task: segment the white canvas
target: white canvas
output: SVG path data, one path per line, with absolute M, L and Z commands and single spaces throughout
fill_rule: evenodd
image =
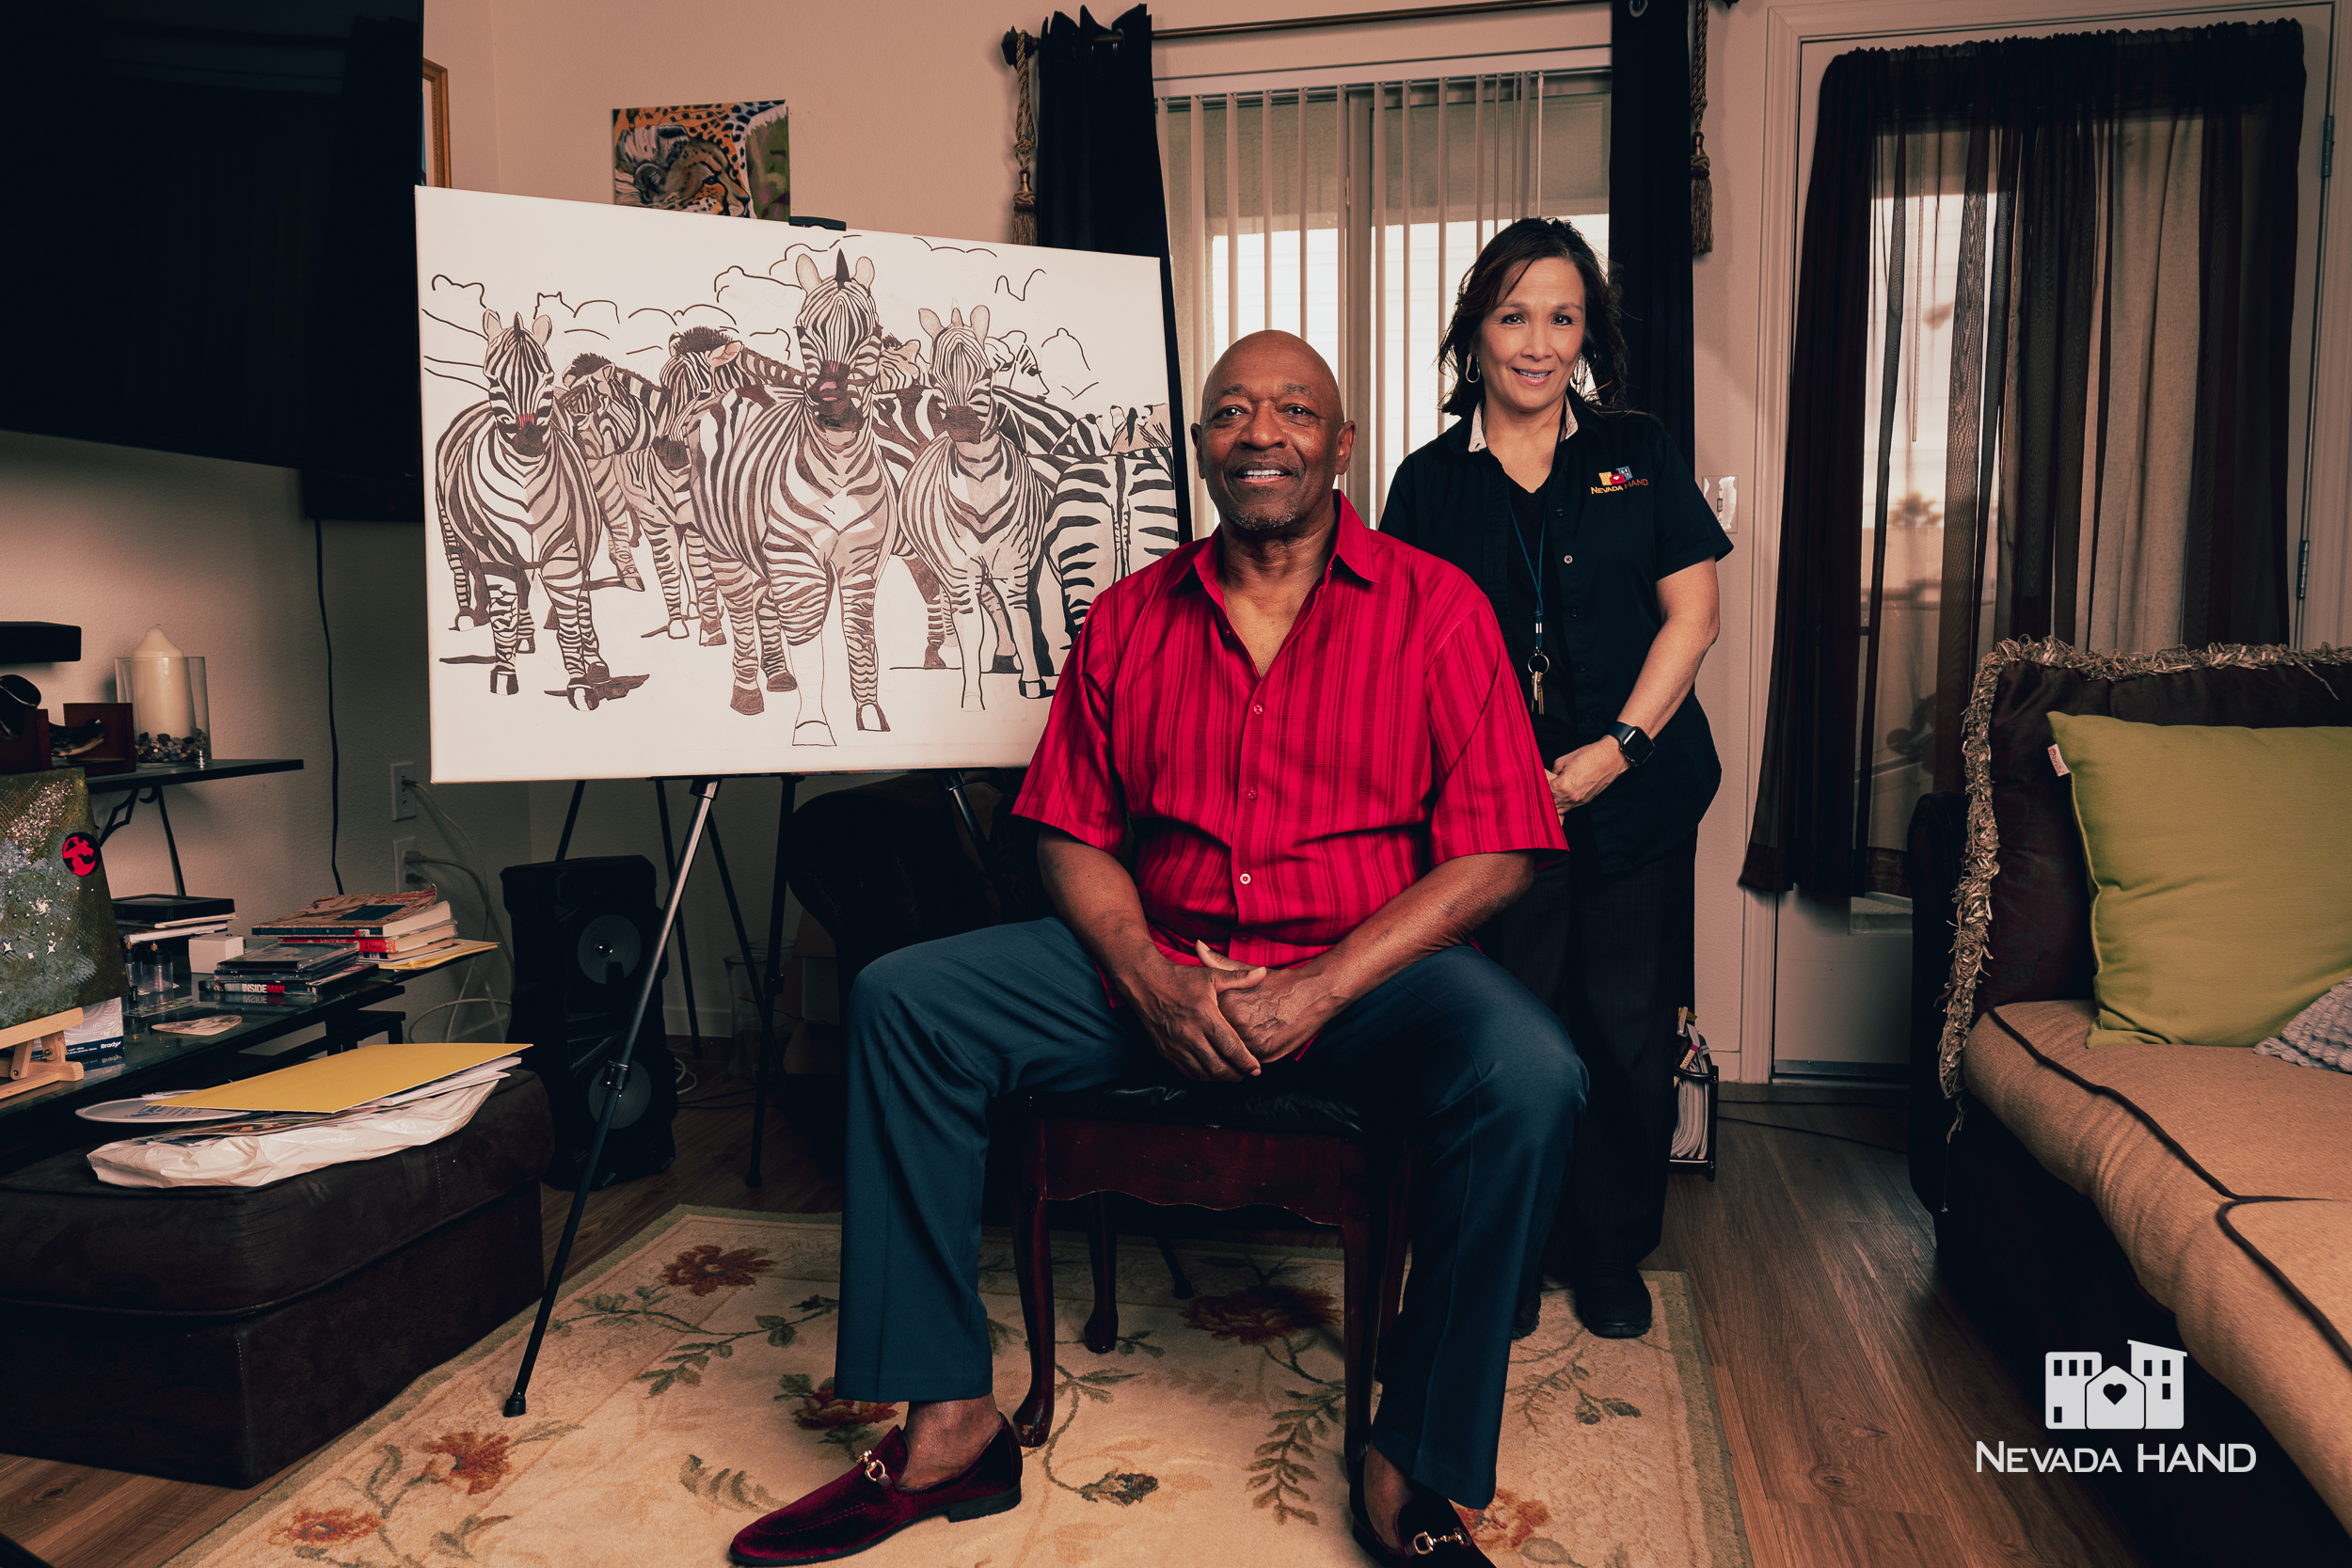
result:
M 1157 261 L 1141 258 L 743 223 L 718 217 L 439 189 L 418 190 L 434 779 L 455 782 L 1020 766 L 1032 754 L 1072 640 L 1100 588 L 1177 545 Z

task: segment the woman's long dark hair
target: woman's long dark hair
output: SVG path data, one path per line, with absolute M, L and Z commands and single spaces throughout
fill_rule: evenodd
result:
M 1452 386 L 1440 407 L 1444 414 L 1466 416 L 1482 404 L 1484 385 L 1472 377 L 1483 319 L 1503 298 L 1528 264 L 1546 259 L 1568 260 L 1582 275 L 1587 317 L 1580 357 L 1594 390 L 1585 401 L 1602 409 L 1625 409 L 1627 349 L 1621 331 L 1617 289 L 1609 281 L 1590 243 L 1567 221 L 1525 218 L 1496 232 L 1468 271 L 1459 288 L 1452 320 L 1438 352 L 1438 364 L 1452 372 Z

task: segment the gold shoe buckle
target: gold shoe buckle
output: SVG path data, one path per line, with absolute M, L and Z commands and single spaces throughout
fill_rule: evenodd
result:
M 1409 1549 L 1415 1556 L 1429 1556 L 1442 1545 L 1464 1546 L 1469 1544 L 1462 1530 L 1456 1529 L 1441 1535 L 1433 1535 L 1425 1530 L 1419 1533 L 1409 1542 Z
M 886 1486 L 891 1483 L 891 1477 L 886 1465 L 869 1449 L 860 1454 L 860 1462 L 866 1477 L 875 1484 Z

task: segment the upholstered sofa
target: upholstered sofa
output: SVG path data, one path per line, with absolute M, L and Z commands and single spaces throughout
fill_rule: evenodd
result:
M 1936 1224 L 1940 1266 L 1955 1291 L 2010 1362 L 2032 1402 L 2044 1399 L 2045 1356 L 2093 1352 L 2112 1368 L 2133 1341 L 2187 1351 L 2179 1430 L 1986 1432 L 1987 1445 L 2116 1450 L 2121 1468 L 2092 1478 L 2157 1563 L 2352 1562 L 2352 1075 L 2292 1065 L 2240 1046 L 2091 1043 L 2096 974 L 2090 880 L 2069 779 L 2053 764 L 2051 712 L 2100 715 L 2153 725 L 2352 726 L 2352 651 L 2223 648 L 2103 657 L 2054 642 L 2003 642 L 1980 666 L 1962 737 L 1966 791 L 1922 800 L 1908 836 L 1915 928 L 1911 1180 Z

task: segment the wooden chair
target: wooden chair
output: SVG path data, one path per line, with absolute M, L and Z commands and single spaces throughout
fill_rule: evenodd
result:
M 1396 1313 L 1404 1263 L 1410 1165 L 1406 1146 L 1346 1101 L 1277 1086 L 1131 1081 L 1096 1090 L 1019 1096 L 1021 1168 L 1014 1198 L 1015 1269 L 1031 1351 L 1032 1384 L 1012 1422 L 1024 1446 L 1042 1445 L 1053 1425 L 1056 1384 L 1056 1323 L 1045 1202 L 1090 1197 L 1089 1240 L 1095 1304 L 1082 1337 L 1089 1351 L 1106 1354 L 1117 1341 L 1116 1253 L 1108 1196 L 1120 1193 L 1157 1206 L 1191 1205 L 1218 1210 L 1271 1205 L 1341 1230 L 1343 1255 L 1344 1446 L 1351 1463 L 1361 1456 L 1369 1433 L 1372 1390 L 1380 1345 Z M 1168 1257 L 1180 1299 L 1192 1293 L 1171 1254 Z

